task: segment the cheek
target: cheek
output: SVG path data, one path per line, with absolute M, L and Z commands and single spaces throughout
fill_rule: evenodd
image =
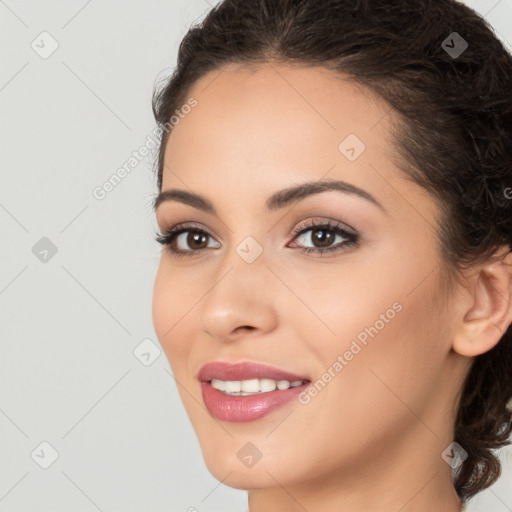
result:
M 199 299 L 200 294 L 191 292 L 190 279 L 187 280 L 187 287 L 182 283 L 176 273 L 171 270 L 165 262 L 161 262 L 155 280 L 153 290 L 152 315 L 154 328 L 159 341 L 174 371 L 180 360 L 186 356 L 192 344 L 188 342 L 192 337 L 189 312 Z
M 376 254 L 358 252 L 357 261 L 346 259 L 337 273 L 334 266 L 327 265 L 299 287 L 294 288 L 301 297 L 306 297 L 308 306 L 315 315 L 305 315 L 303 310 L 295 314 L 301 340 L 307 340 L 311 360 L 317 362 L 314 369 L 318 376 L 333 366 L 339 356 L 346 356 L 347 363 L 341 371 L 338 364 L 335 380 L 344 380 L 343 388 L 348 385 L 362 389 L 374 384 L 381 388 L 379 394 L 391 394 L 372 372 L 380 370 L 394 390 L 404 388 L 404 382 L 408 387 L 406 393 L 414 394 L 414 386 L 420 386 L 433 377 L 423 371 L 427 367 L 435 369 L 441 366 L 447 345 L 446 327 L 438 313 L 438 306 L 440 290 L 438 272 L 431 272 L 435 255 L 423 241 L 423 246 L 415 246 L 409 251 L 390 245 Z M 373 400 L 371 394 L 361 393 L 361 399 Z M 294 282 L 298 285 L 301 281 L 295 278 Z
M 434 363 L 441 363 L 441 355 L 433 349 L 446 345 L 446 317 L 441 318 L 439 305 L 440 291 L 439 271 L 433 271 L 436 254 L 432 247 L 422 240 L 422 244 L 407 246 L 395 242 L 380 246 L 380 251 L 361 251 L 334 273 L 334 267 L 323 270 L 314 279 L 308 279 L 308 289 L 304 288 L 300 291 L 308 300 L 308 304 L 326 328 L 319 329 L 320 322 L 311 322 L 312 327 L 306 337 L 318 360 L 328 366 L 340 355 L 346 354 L 351 361 L 356 359 L 352 354 L 357 351 L 357 360 L 379 363 L 385 361 L 395 370 L 400 360 L 407 357 L 410 363 L 404 371 L 412 371 L 430 360 Z M 303 327 L 307 327 L 303 319 Z M 323 333 L 319 340 L 319 332 Z
M 350 350 L 357 351 L 356 341 L 365 352 L 372 341 L 385 337 L 392 324 L 400 324 L 405 321 L 403 310 L 409 300 L 403 290 L 410 291 L 410 281 L 404 273 L 372 260 L 367 261 L 355 254 L 349 262 L 348 257 L 337 269 L 333 264 L 317 268 L 314 276 L 310 274 L 307 280 L 301 270 L 288 272 L 287 279 L 297 296 L 303 299 L 309 311 L 301 304 L 288 311 L 291 316 L 290 324 L 295 326 L 297 333 L 296 340 L 303 340 L 303 348 L 314 354 L 313 360 L 321 363 L 316 370 L 331 366 L 338 356 Z M 398 335 L 393 339 L 388 339 L 387 352 L 402 339 Z M 347 356 L 354 359 L 352 353 Z
M 319 290 L 311 296 L 310 305 L 316 308 L 323 320 L 336 333 L 324 335 L 323 339 L 311 344 L 314 354 L 310 359 L 321 363 L 316 365 L 317 393 L 304 407 L 304 421 L 309 417 L 326 418 L 312 426 L 312 437 L 321 439 L 330 438 L 333 444 L 339 443 L 338 439 L 352 439 L 357 447 L 359 443 L 378 443 L 409 425 L 418 421 L 416 414 L 420 416 L 436 395 L 436 384 L 439 380 L 443 361 L 449 348 L 445 331 L 436 311 L 438 289 L 435 274 L 431 275 L 412 293 L 414 281 L 410 275 L 422 275 L 414 269 L 396 268 L 383 274 L 386 278 L 370 280 L 361 275 L 344 279 L 343 286 L 330 286 L 331 293 L 323 295 Z M 314 342 L 313 329 L 308 335 Z

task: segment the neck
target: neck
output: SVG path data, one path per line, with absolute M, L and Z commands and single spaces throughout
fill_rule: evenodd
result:
M 369 511 L 384 512 L 460 512 L 462 507 L 454 487 L 451 468 L 440 455 L 449 443 L 448 438 L 431 439 L 430 442 L 418 443 L 418 433 L 413 430 L 401 435 L 398 443 L 381 443 L 370 448 L 371 460 L 367 457 L 361 457 L 338 470 L 317 475 L 312 479 L 293 482 L 278 481 L 275 477 L 276 485 L 270 488 L 262 488 L 249 491 L 249 512 L 324 512 L 328 510 L 342 510 L 346 512 L 365 512 Z M 418 424 L 417 429 L 424 429 L 423 424 Z
M 366 480 L 357 488 L 353 488 L 353 482 L 348 485 L 333 485 L 327 482 L 320 484 L 311 483 L 299 486 L 278 486 L 268 489 L 261 489 L 250 491 L 248 496 L 249 512 L 324 512 L 328 510 L 342 510 L 346 512 L 366 512 L 370 510 L 381 512 L 430 512 L 434 509 L 438 512 L 461 512 L 462 507 L 452 483 L 451 476 L 440 471 L 427 477 L 408 478 L 407 483 L 402 479 L 381 478 L 380 482 L 373 480 Z

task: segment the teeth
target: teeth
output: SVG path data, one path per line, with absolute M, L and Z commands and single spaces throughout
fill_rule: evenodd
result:
M 247 380 L 241 381 L 241 391 L 246 392 L 259 392 L 260 390 L 260 386 L 259 379 L 250 379 L 252 380 Z
M 276 381 L 272 379 L 261 379 L 260 382 L 260 391 L 263 392 L 268 392 L 273 391 L 276 389 L 276 385 L 277 385 Z
M 213 387 L 216 389 L 223 391 L 225 391 L 226 387 L 226 381 L 224 381 L 217 379 L 212 379 L 211 382 L 212 387 Z
M 273 391 L 277 388 L 279 390 L 285 390 L 291 387 L 296 387 L 302 385 L 303 381 L 299 380 L 291 382 L 286 380 L 281 380 L 277 381 L 272 379 L 253 379 L 238 381 L 225 381 L 218 379 L 211 379 L 211 385 L 216 389 L 222 391 L 226 394 L 244 396 Z
M 283 380 L 281 380 L 277 382 L 277 388 L 280 390 L 285 390 L 289 388 L 291 383 L 289 381 Z
M 225 392 L 228 393 L 236 393 L 241 391 L 241 381 L 226 381 L 225 384 Z

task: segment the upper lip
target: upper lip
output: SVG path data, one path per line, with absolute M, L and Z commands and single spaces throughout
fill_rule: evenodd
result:
M 261 379 L 286 380 L 292 382 L 302 380 L 310 380 L 305 376 L 297 375 L 269 365 L 259 363 L 249 362 L 230 363 L 223 361 L 211 361 L 200 368 L 197 378 L 201 381 L 209 381 L 212 379 L 217 379 L 227 381 L 237 381 L 255 379 Z

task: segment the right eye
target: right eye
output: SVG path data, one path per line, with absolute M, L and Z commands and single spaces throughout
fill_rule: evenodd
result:
M 164 246 L 167 251 L 177 258 L 185 256 L 193 256 L 189 253 L 196 253 L 200 252 L 207 247 L 207 240 L 212 237 L 205 231 L 192 224 L 180 224 L 174 227 L 162 234 L 157 234 L 156 241 Z M 214 245 L 213 248 L 218 248 L 221 244 L 214 242 L 218 245 Z

